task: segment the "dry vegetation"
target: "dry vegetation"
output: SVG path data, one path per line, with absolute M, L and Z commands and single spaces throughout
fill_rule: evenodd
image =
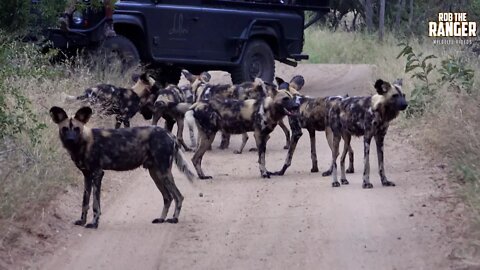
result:
M 9 253 L 17 247 L 22 248 L 19 238 L 23 232 L 32 233 L 33 224 L 44 218 L 45 210 L 53 199 L 62 194 L 72 185 L 81 185 L 82 181 L 81 176 L 60 144 L 57 133 L 57 129 L 50 119 L 48 112 L 51 106 L 55 105 L 67 108 L 67 113 L 74 113 L 80 104 L 64 104 L 65 94 L 77 95 L 87 87 L 103 82 L 123 86 L 130 86 L 132 71 L 121 73 L 117 64 L 111 64 L 105 71 L 97 67 L 88 68 L 85 62 L 78 60 L 74 63 L 51 65 L 48 60 L 49 55 L 41 55 L 34 46 L 16 41 L 0 33 L 0 198 L 0 250 Z M 93 120 L 95 125 L 113 126 L 115 120 L 110 117 L 100 118 L 96 116 Z M 0 258 L 0 269 L 6 267 L 2 262 L 5 258 Z M 26 256 L 31 255 L 24 250 Z M 43 234 L 38 234 L 41 239 Z

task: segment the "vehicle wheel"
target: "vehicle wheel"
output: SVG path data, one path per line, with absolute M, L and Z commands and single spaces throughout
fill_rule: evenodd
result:
M 137 49 L 133 43 L 129 39 L 121 35 L 117 35 L 112 37 L 107 37 L 104 41 L 100 46 L 98 51 L 101 56 L 105 57 L 106 64 L 111 64 L 116 60 L 120 60 L 123 68 L 129 68 L 138 64 L 140 60 L 139 54 Z
M 251 40 L 247 45 L 240 65 L 236 67 L 231 70 L 232 81 L 236 84 L 241 83 L 247 81 L 253 81 L 257 76 L 267 82 L 272 82 L 274 77 L 274 72 L 275 68 L 274 57 L 272 50 L 266 42 L 262 40 Z

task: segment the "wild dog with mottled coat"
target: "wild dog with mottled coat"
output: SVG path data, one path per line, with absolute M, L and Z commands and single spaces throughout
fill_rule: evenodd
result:
M 208 83 L 210 76 L 206 71 L 198 76 L 192 74 L 186 70 L 181 71 L 185 77 L 191 84 L 195 102 L 203 100 L 208 100 L 217 98 L 224 99 L 235 99 L 239 100 L 256 99 L 264 98 L 269 94 L 265 88 L 266 83 L 264 83 L 261 79 L 257 78 L 254 82 L 245 82 L 237 85 L 225 84 L 220 84 L 214 85 Z M 230 134 L 222 133 L 222 140 L 220 146 L 221 150 L 228 148 L 230 138 Z M 282 122 L 280 126 L 281 126 L 285 134 L 287 142 L 289 141 L 290 135 L 288 128 Z M 238 150 L 234 151 L 234 153 L 238 154 L 242 153 L 244 146 L 242 143 L 242 147 Z M 242 140 L 248 140 L 248 136 L 246 133 L 242 135 Z M 191 112 L 187 117 L 192 117 Z
M 373 84 L 378 93 L 372 96 L 352 97 L 346 98 L 333 103 L 327 117 L 328 125 L 327 132 L 332 141 L 332 163 L 333 167 L 332 176 L 332 186 L 335 187 L 341 186 L 337 179 L 337 169 L 336 160 L 339 154 L 339 143 L 342 137 L 346 144 L 350 144 L 351 136 L 363 136 L 364 146 L 364 159 L 363 188 L 371 188 L 374 186 L 370 183 L 369 176 L 370 171 L 369 156 L 371 139 L 374 138 L 377 146 L 378 165 L 382 186 L 395 186 L 394 182 L 389 181 L 385 175 L 384 162 L 384 139 L 391 121 L 397 117 L 399 113 L 407 108 L 408 104 L 402 91 L 402 80 L 397 80 L 391 84 L 380 79 Z M 346 151 L 344 147 L 340 162 L 341 170 L 341 180 L 342 184 L 348 184 L 345 173 L 345 161 Z
M 94 87 L 86 89 L 82 95 L 76 97 L 74 96 L 67 96 L 67 100 L 72 101 L 76 100 L 86 102 L 93 106 L 98 107 L 100 112 L 106 115 L 115 115 L 116 119 L 115 128 L 119 128 L 122 124 L 126 127 L 130 127 L 130 120 L 147 102 L 152 95 L 156 96 L 155 80 L 144 73 L 136 80 L 135 84 L 131 89 L 119 87 L 108 84 L 100 84 Z
M 292 130 L 292 138 L 284 165 L 280 171 L 273 173 L 276 175 L 283 175 L 291 164 L 291 163 L 298 141 L 303 134 L 301 129 L 306 129 L 309 133 L 310 139 L 312 167 L 310 172 L 319 172 L 316 150 L 316 131 L 325 131 L 326 127 L 326 118 L 330 103 L 344 98 L 340 96 L 324 97 L 315 98 L 306 96 L 300 94 L 298 84 L 294 79 L 297 81 L 303 82 L 303 77 L 295 76 L 290 83 L 286 83 L 280 78 L 276 78 L 280 88 L 283 89 L 288 89 L 288 91 L 294 95 L 295 101 L 299 106 L 299 112 L 297 115 L 289 117 L 289 123 Z M 349 173 L 354 173 L 353 160 L 353 151 L 349 144 L 344 146 L 348 148 L 349 153 L 350 165 L 347 171 Z M 328 170 L 322 173 L 322 176 L 326 176 L 331 175 L 332 165 Z
M 190 86 L 179 87 L 175 85 L 169 85 L 158 90 L 155 100 L 149 100 L 141 110 L 142 115 L 152 115 L 152 125 L 156 125 L 161 118 L 165 118 L 165 128 L 171 132 L 175 123 L 177 123 L 177 139 L 187 152 L 191 150 L 186 144 L 183 138 L 184 120 L 186 112 L 193 103 L 193 94 Z M 196 141 L 193 137 L 193 127 L 189 126 L 190 130 L 190 137 L 194 146 Z
M 273 97 L 268 97 L 260 99 L 235 100 L 233 99 L 215 99 L 200 101 L 194 104 L 191 109 L 193 112 L 199 131 L 200 144 L 195 153 L 192 160 L 198 175 L 200 179 L 208 179 L 213 177 L 205 175 L 201 167 L 203 155 L 212 143 L 217 132 L 221 131 L 228 134 L 243 134 L 247 132 L 253 131 L 258 151 L 258 159 L 261 177 L 270 177 L 271 173 L 266 170 L 265 161 L 266 146 L 269 135 L 284 116 L 295 113 L 299 106 L 294 102 L 293 97 L 288 91 L 272 89 Z M 245 144 L 246 139 L 242 143 L 242 149 Z
M 175 184 L 171 169 L 174 160 L 181 172 L 192 182 L 193 172 L 189 170 L 185 157 L 173 135 L 160 127 L 140 127 L 120 129 L 91 129 L 85 125 L 91 117 L 92 109 L 88 107 L 84 107 L 78 110 L 73 118 L 69 118 L 64 110 L 58 107 L 51 107 L 50 112 L 51 119 L 58 125 L 60 139 L 64 147 L 69 153 L 74 163 L 84 176 L 84 191 L 81 218 L 74 223 L 78 225 L 85 225 L 89 206 L 90 195 L 93 191 L 93 221 L 85 226 L 89 228 L 97 228 L 99 224 L 101 183 L 105 170 L 126 171 L 135 169 L 141 166 L 149 170 L 150 175 L 163 196 L 164 206 L 160 218 L 154 219 L 152 223 L 160 223 L 164 222 L 177 223 L 184 198 Z M 175 211 L 171 220 L 166 218 L 172 199 L 175 201 Z

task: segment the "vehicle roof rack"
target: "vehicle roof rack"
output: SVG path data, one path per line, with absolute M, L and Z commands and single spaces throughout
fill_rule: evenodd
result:
M 263 7 L 272 9 L 283 9 L 302 10 L 321 11 L 328 12 L 330 9 L 330 5 L 329 0 L 206 0 L 205 2 L 221 4 L 241 6 L 248 7 Z

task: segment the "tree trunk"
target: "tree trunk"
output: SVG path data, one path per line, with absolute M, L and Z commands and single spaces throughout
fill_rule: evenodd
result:
M 356 27 L 356 24 L 357 18 L 359 14 L 358 11 L 354 10 L 353 13 L 354 11 L 354 16 L 352 22 L 352 28 L 355 33 L 357 29 Z
M 364 5 L 365 13 L 365 19 L 367 27 L 367 28 L 369 31 L 373 31 L 373 11 L 372 0 L 365 0 L 365 1 L 361 3 Z
M 400 22 L 401 16 L 403 12 L 404 2 L 403 0 L 398 0 L 397 8 L 397 12 L 395 20 L 395 28 L 398 32 L 400 29 Z
M 385 10 L 385 0 L 380 0 L 379 24 L 379 39 L 382 43 L 384 38 L 384 34 L 385 28 L 384 30 Z
M 415 0 L 410 0 L 409 5 L 409 17 L 408 21 L 409 23 L 409 27 L 413 26 L 412 25 L 413 19 L 413 14 L 414 10 L 413 12 L 414 7 L 413 2 Z

